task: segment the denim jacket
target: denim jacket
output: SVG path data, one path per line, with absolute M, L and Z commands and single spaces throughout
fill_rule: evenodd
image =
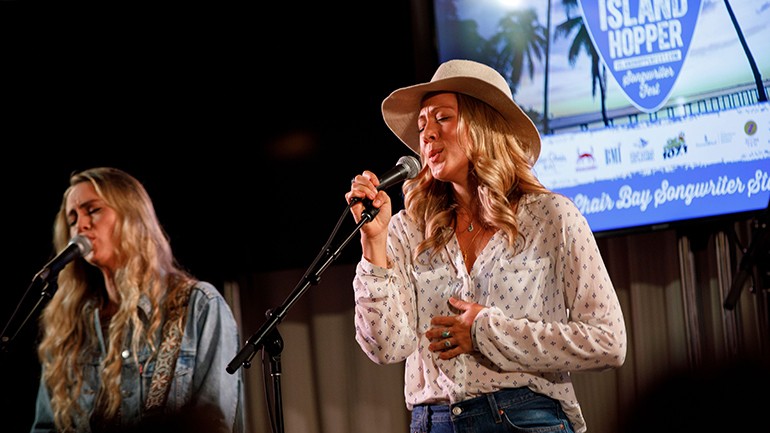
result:
M 201 410 L 206 410 L 207 431 L 242 433 L 244 429 L 244 387 L 241 370 L 231 374 L 226 371 L 226 366 L 239 350 L 240 341 L 238 328 L 228 304 L 214 286 L 206 282 L 198 282 L 191 291 L 182 342 L 166 404 L 166 413 L 178 413 L 183 410 L 201 417 Z M 122 400 L 119 419 L 120 429 L 128 430 L 146 422 L 144 405 L 155 368 L 155 361 L 147 362 L 150 355 L 149 347 L 143 347 L 138 355 L 138 366 L 127 344 L 122 353 L 124 358 L 121 379 Z M 100 361 L 106 354 L 105 347 L 97 312 L 94 318 L 94 325 L 99 337 L 100 349 L 91 354 L 84 375 L 84 383 L 79 400 L 80 407 L 90 416 L 93 409 L 95 397 L 100 385 Z M 55 432 L 53 417 L 48 390 L 42 379 L 38 391 L 34 422 L 31 429 L 32 433 Z M 92 429 L 88 419 L 78 418 L 76 428 L 78 433 L 90 433 Z M 145 298 L 140 301 L 139 308 L 149 314 L 150 306 L 149 300 Z M 140 313 L 140 317 L 150 317 Z

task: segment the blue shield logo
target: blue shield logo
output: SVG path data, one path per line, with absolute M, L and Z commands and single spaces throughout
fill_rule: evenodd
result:
M 614 78 L 633 105 L 643 112 L 655 112 L 666 103 L 676 82 L 689 50 L 702 5 L 701 0 L 579 0 L 584 22 L 594 46 Z

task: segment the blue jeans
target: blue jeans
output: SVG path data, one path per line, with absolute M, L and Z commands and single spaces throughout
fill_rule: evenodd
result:
M 548 433 L 553 432 L 574 433 L 571 425 L 558 401 L 532 391 L 527 387 L 502 390 L 453 404 L 416 405 L 411 412 L 410 433 L 490 433 L 494 432 L 517 433 Z

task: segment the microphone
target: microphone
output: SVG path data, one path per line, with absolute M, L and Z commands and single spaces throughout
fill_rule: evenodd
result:
M 414 178 L 419 172 L 421 168 L 419 161 L 413 156 L 402 156 L 394 167 L 379 177 L 380 183 L 377 187 L 378 191 L 388 188 L 407 179 Z M 362 201 L 362 198 L 354 197 L 351 201 L 351 205 Z
M 407 179 L 414 178 L 419 172 L 421 168 L 419 161 L 413 156 L 402 156 L 394 167 L 379 177 L 380 183 L 377 187 L 378 191 L 388 188 Z M 371 200 L 367 199 L 363 200 L 355 196 L 350 202 L 350 206 L 359 202 L 363 201 L 365 208 L 362 214 L 363 219 L 368 222 L 374 219 L 380 209 L 371 208 Z
M 421 168 L 419 161 L 413 156 L 402 156 L 397 162 L 396 166 L 379 177 L 380 183 L 377 188 L 378 191 L 388 188 L 407 179 L 412 179 L 418 174 Z
M 63 267 L 75 259 L 86 255 L 90 253 L 92 249 L 92 245 L 89 239 L 82 235 L 77 235 L 71 239 L 66 248 L 62 250 L 59 254 L 47 263 L 35 276 L 33 280 L 40 280 L 48 283 L 52 278 L 56 277 Z

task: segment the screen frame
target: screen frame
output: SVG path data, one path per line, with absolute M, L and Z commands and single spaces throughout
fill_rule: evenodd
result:
M 611 112 L 615 116 L 609 119 L 609 126 L 596 121 L 602 117 L 600 113 L 584 113 L 585 120 L 574 124 L 565 124 L 561 130 L 543 132 L 543 123 L 538 124 L 542 136 L 558 135 L 564 133 L 578 133 L 626 125 L 653 124 L 663 119 L 676 119 L 744 106 L 750 106 L 756 104 L 759 98 L 757 90 L 745 89 L 732 89 L 735 93 L 733 99 L 740 101 L 735 107 L 729 99 L 722 105 L 713 102 L 719 95 L 705 95 L 699 100 L 691 100 L 685 103 L 672 99 L 654 113 L 646 113 L 634 108 L 631 104 Z M 632 225 L 593 231 L 597 237 L 609 237 L 671 229 L 681 229 L 693 226 L 709 225 L 754 218 L 767 211 L 766 207 L 737 212 L 726 212 L 695 217 L 673 218 L 664 221 L 645 224 Z M 422 4 L 430 3 L 430 14 L 423 14 L 423 22 L 427 21 L 427 25 L 423 27 L 423 31 L 429 31 L 435 39 L 434 48 L 435 55 L 431 61 L 431 56 L 424 56 L 422 63 L 422 71 L 435 67 L 449 58 L 442 58 L 439 48 L 442 42 L 438 27 L 436 3 L 441 0 L 433 0 Z M 770 80 L 764 80 L 764 87 L 766 90 Z M 707 104 L 711 104 L 710 108 L 703 108 Z M 532 120 L 538 125 L 537 119 Z

